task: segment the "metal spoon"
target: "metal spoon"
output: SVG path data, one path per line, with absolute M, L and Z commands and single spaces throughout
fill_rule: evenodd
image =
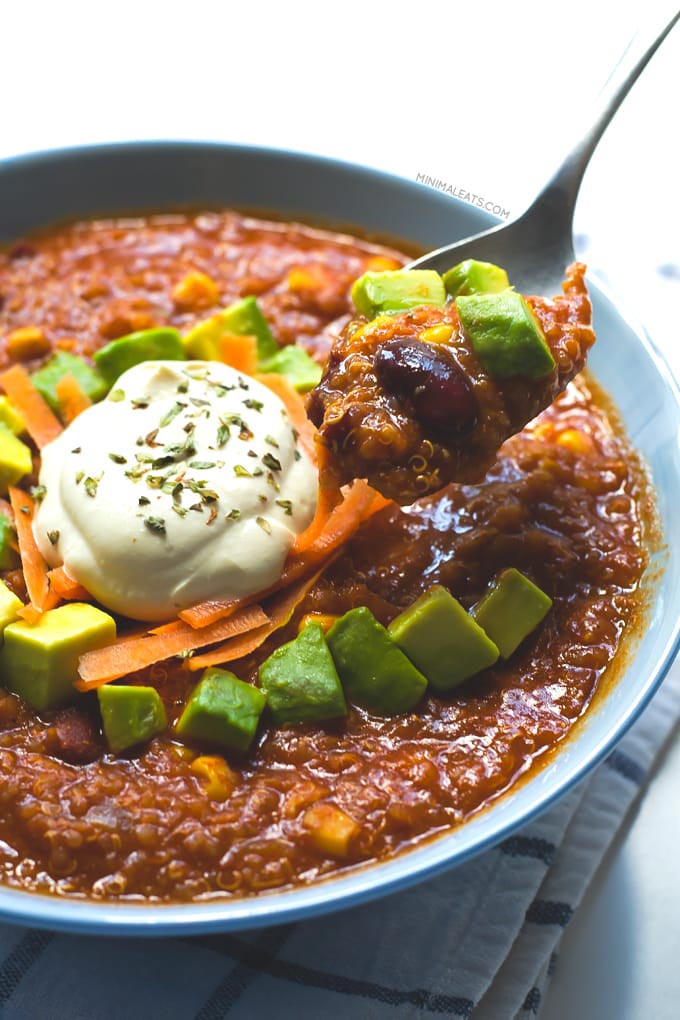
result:
M 650 44 L 639 33 L 634 37 L 611 74 L 596 102 L 594 119 L 526 211 L 513 220 L 429 253 L 410 264 L 407 268 L 432 269 L 443 272 L 464 259 L 473 258 L 498 264 L 504 267 L 516 289 L 526 293 L 551 294 L 560 292 L 565 266 L 574 260 L 572 232 L 574 210 L 580 186 L 588 163 L 600 139 L 620 105 L 651 58 L 680 17 L 677 11 Z

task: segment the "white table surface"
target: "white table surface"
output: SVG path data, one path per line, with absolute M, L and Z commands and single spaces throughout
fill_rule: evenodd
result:
M 51 146 L 144 138 L 219 139 L 307 150 L 368 164 L 410 177 L 422 172 L 480 194 L 517 214 L 546 177 L 575 127 L 637 26 L 636 17 L 657 22 L 675 3 L 601 3 L 573 0 L 569 5 L 533 0 L 455 6 L 438 0 L 403 7 L 392 2 L 347 0 L 340 7 L 307 2 L 232 4 L 223 1 L 123 0 L 109 6 L 65 0 L 58 3 L 9 4 L 2 14 L 0 77 L 0 157 Z M 568 931 L 544 1014 L 545 1020 L 674 1020 L 680 1013 L 680 893 L 677 849 L 680 844 L 680 740 L 675 739 L 662 761 L 649 791 L 605 862 Z M 677 111 L 680 29 L 676 29 L 629 97 L 595 155 L 580 195 L 575 227 L 579 254 L 608 280 L 627 308 L 642 321 L 680 375 L 680 344 L 674 310 L 680 301 L 680 166 Z

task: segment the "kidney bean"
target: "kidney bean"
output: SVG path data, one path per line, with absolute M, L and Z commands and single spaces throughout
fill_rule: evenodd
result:
M 471 433 L 477 422 L 478 408 L 470 388 L 462 372 L 448 352 L 436 345 L 405 337 L 390 339 L 375 356 L 375 370 L 381 384 L 385 390 L 410 400 L 416 417 L 423 427 L 451 438 L 459 438 Z

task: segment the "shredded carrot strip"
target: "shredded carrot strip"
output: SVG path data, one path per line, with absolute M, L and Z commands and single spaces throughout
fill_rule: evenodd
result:
M 291 421 L 299 436 L 300 445 L 314 463 L 317 459 L 316 442 L 317 431 L 312 423 L 307 417 L 305 403 L 300 395 L 284 376 L 274 373 L 267 373 L 255 376 L 256 379 L 277 395 L 286 408 Z
M 257 370 L 258 358 L 256 337 L 248 335 L 226 334 L 220 338 L 219 345 L 220 358 L 224 363 L 245 374 L 253 376 Z
M 178 654 L 215 643 L 262 626 L 268 622 L 268 617 L 258 604 L 243 609 L 213 626 L 197 631 L 185 624 L 170 634 L 151 635 L 129 640 L 118 641 L 111 645 L 84 654 L 79 661 L 79 674 L 81 679 L 74 684 L 81 692 L 94 689 L 110 681 L 132 673 Z
M 187 660 L 188 668 L 193 672 L 207 667 L 233 661 L 251 653 L 261 646 L 270 635 L 288 623 L 292 617 L 297 607 L 314 584 L 323 571 L 319 571 L 295 585 L 290 587 L 271 600 L 267 607 L 269 622 L 250 633 L 232 638 L 216 648 Z
M 91 406 L 92 402 L 83 390 L 75 377 L 72 373 L 67 373 L 56 383 L 56 394 L 62 409 L 62 416 L 65 424 L 70 424 L 78 415 Z
M 183 625 L 181 620 L 174 620 L 167 623 L 158 625 L 154 627 L 150 627 L 145 633 L 156 635 L 177 633 L 177 631 L 181 630 Z
M 10 500 L 14 513 L 21 560 L 25 583 L 31 603 L 41 613 L 56 606 L 59 601 L 58 593 L 51 591 L 48 575 L 48 568 L 33 537 L 32 522 L 35 510 L 35 505 L 31 497 L 16 487 L 10 485 L 9 490 Z
M 48 405 L 33 384 L 25 368 L 20 365 L 14 365 L 0 375 L 0 384 L 14 406 L 24 419 L 29 434 L 40 449 L 63 432 L 61 424 Z
M 89 592 L 69 575 L 63 566 L 49 570 L 48 575 L 51 590 L 63 599 L 73 601 L 91 601 L 91 596 Z
M 295 538 L 291 551 L 293 555 L 300 554 L 308 548 L 317 540 L 328 523 L 331 513 L 342 499 L 342 494 L 338 480 L 334 472 L 330 468 L 328 452 L 326 446 L 319 446 L 319 481 L 317 505 L 314 517 L 306 529 Z
M 358 529 L 360 525 L 389 502 L 373 490 L 363 481 L 356 481 L 342 502 L 334 508 L 318 535 L 302 553 L 290 556 L 278 581 L 269 589 L 252 597 L 261 599 L 294 583 L 328 561 L 337 551 Z M 193 627 L 199 629 L 212 625 L 248 601 L 214 599 L 180 612 L 180 618 Z
M 31 603 L 25 605 L 17 611 L 17 615 L 30 625 L 34 625 L 38 623 L 42 616 L 42 612 L 36 609 Z

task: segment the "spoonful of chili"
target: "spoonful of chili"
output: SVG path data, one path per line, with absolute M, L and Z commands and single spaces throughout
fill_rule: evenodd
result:
M 583 368 L 594 339 L 584 265 L 574 262 L 572 224 L 577 195 L 589 159 L 616 110 L 680 16 L 677 12 L 649 44 L 637 38 L 624 54 L 601 93 L 592 123 L 530 206 L 519 218 L 427 254 L 401 270 L 365 274 L 353 285 L 352 296 L 357 313 L 333 343 L 321 382 L 309 397 L 308 414 L 319 430 L 322 472 L 327 486 L 362 477 L 387 497 L 405 505 L 452 482 L 474 482 L 483 478 L 503 443 L 549 406 Z M 525 297 L 520 293 L 549 294 L 562 291 L 557 298 Z

